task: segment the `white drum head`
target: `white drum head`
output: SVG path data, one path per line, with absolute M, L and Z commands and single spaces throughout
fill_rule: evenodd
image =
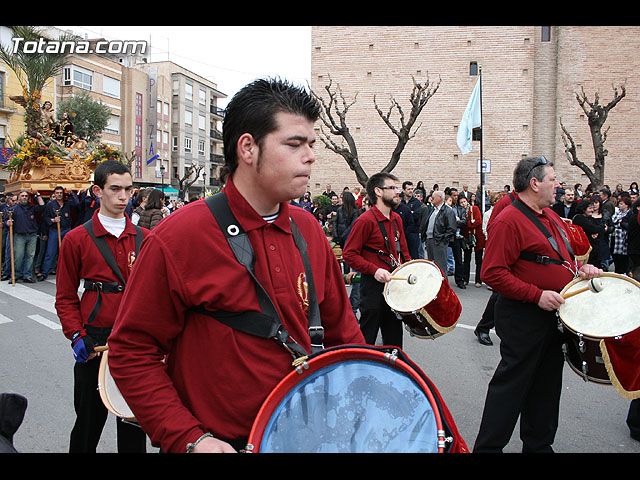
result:
M 406 280 L 391 280 L 385 287 L 384 292 L 385 300 L 391 309 L 398 312 L 411 312 L 419 310 L 427 305 L 435 299 L 442 286 L 443 278 L 441 271 L 432 261 L 418 259 L 408 262 L 397 268 L 391 276 L 407 278 L 411 275 L 415 278 L 415 283 L 411 284 Z
M 108 351 L 104 351 L 102 355 L 99 373 L 99 382 L 98 387 L 101 398 L 106 408 L 119 418 L 130 420 L 135 420 L 133 413 L 125 401 L 109 371 L 108 360 Z
M 558 312 L 563 324 L 575 332 L 588 337 L 601 339 L 626 334 L 636 330 L 640 325 L 640 283 L 628 277 L 614 273 L 605 272 L 600 278 L 604 287 L 602 291 L 596 293 L 589 290 L 565 299 L 565 303 L 559 307 Z M 561 294 L 565 294 L 588 286 L 588 280 L 574 280 L 563 289 Z

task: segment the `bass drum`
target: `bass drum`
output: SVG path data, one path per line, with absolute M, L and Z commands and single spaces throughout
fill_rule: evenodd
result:
M 393 271 L 391 277 L 398 278 L 385 284 L 383 293 L 385 301 L 398 318 L 404 323 L 406 328 L 412 336 L 425 339 L 434 339 L 454 329 L 462 309 L 461 303 L 438 265 L 434 262 L 427 260 L 419 259 L 407 262 Z
M 443 453 L 468 451 L 436 389 L 418 368 L 408 360 L 403 352 L 395 348 L 363 345 L 334 347 L 310 356 L 280 382 L 264 402 L 254 422 L 245 451 L 249 453 L 386 453 L 400 452 L 411 453 Z
M 565 303 L 556 311 L 559 318 L 559 327 L 564 333 L 566 340 L 564 346 L 565 358 L 572 369 L 586 381 L 602 384 L 610 385 L 611 381 L 601 349 L 601 340 L 621 337 L 634 331 L 640 327 L 640 283 L 626 276 L 606 271 L 601 277 L 603 288 L 598 293 L 588 290 L 565 299 Z M 575 279 L 566 286 L 560 293 L 564 295 L 588 286 L 589 280 Z

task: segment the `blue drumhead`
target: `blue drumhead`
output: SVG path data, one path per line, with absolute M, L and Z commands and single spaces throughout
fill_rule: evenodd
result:
M 307 375 L 291 389 L 277 406 L 267 424 L 262 436 L 260 451 L 264 453 L 433 453 L 438 452 L 437 420 L 430 400 L 420 385 L 408 375 L 392 365 L 368 360 L 351 360 L 329 365 Z

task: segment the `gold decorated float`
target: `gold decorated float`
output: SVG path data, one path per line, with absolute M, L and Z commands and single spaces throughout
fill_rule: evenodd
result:
M 2 167 L 10 172 L 9 180 L 5 185 L 5 192 L 17 192 L 23 189 L 45 195 L 58 186 L 62 186 L 67 191 L 76 191 L 87 188 L 92 184 L 94 170 L 100 162 L 109 159 L 120 160 L 120 152 L 105 144 L 90 145 L 73 134 L 73 125 L 65 113 L 60 121 L 55 121 L 47 110 L 46 101 L 42 111 L 42 127 L 35 131 L 22 135 L 10 145 L 10 158 Z

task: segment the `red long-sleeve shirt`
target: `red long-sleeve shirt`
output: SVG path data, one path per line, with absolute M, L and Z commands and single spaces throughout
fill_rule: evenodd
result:
M 574 277 L 570 270 L 561 265 L 542 264 L 520 259 L 520 253 L 526 251 L 556 259 L 559 258 L 546 238 L 530 220 L 513 205 L 507 205 L 495 219 L 493 213 L 491 231 L 488 237 L 483 260 L 481 274 L 483 281 L 499 293 L 507 297 L 525 302 L 538 303 L 543 290 L 561 291 Z M 560 234 L 557 225 L 564 229 L 563 223 L 559 216 L 549 208 L 545 208 L 542 213 L 536 215 L 556 240 L 563 258 L 570 261 L 570 255 Z
M 67 233 L 61 245 L 56 276 L 56 297 L 55 306 L 62 325 L 64 335 L 69 339 L 77 331 L 84 331 L 84 325 L 96 302 L 98 292 L 93 290 L 84 290 L 81 300 L 77 294 L 82 279 L 105 282 L 120 282 L 100 253 L 96 245 L 83 226 L 78 226 Z M 135 258 L 135 243 L 136 229 L 127 217 L 124 232 L 117 238 L 106 230 L 100 222 L 97 210 L 92 217 L 95 237 L 105 237 L 107 243 L 125 280 L 128 280 Z M 98 327 L 112 327 L 123 295 L 123 293 L 103 293 L 101 309 L 91 325 Z M 146 229 L 142 229 L 145 236 L 150 232 Z
M 192 307 L 239 312 L 259 309 L 253 281 L 243 266 L 238 263 L 205 202 L 198 200 L 165 218 L 149 235 L 137 260 L 109 342 L 110 371 L 124 397 L 153 444 L 169 452 L 184 452 L 187 444 L 208 432 L 222 439 L 247 438 L 260 406 L 279 381 L 292 370 L 292 357 L 274 341 L 239 332 L 206 315 L 190 311 Z M 293 218 L 306 240 L 324 329 L 324 346 L 365 342 L 351 308 L 337 260 L 317 220 L 303 209 L 281 204 L 278 218 L 270 224 L 256 213 L 229 180 L 225 188 L 231 210 L 248 235 L 254 250 L 256 276 L 272 298 L 286 329 L 301 346 L 310 351 L 307 315 L 304 310 L 304 267 L 291 233 L 289 216 Z
M 364 246 L 377 250 L 388 252 L 378 222 L 382 222 L 389 240 L 390 253 L 397 259 L 398 255 L 395 242 L 393 221 L 399 236 L 400 249 L 403 254 L 405 262 L 411 260 L 404 233 L 402 219 L 397 213 L 391 211 L 388 219 L 375 205 L 357 218 L 353 225 L 343 251 L 343 259 L 352 269 L 361 273 L 373 275 L 378 268 L 383 268 L 391 271 L 390 266 L 375 253 L 363 249 Z M 390 262 L 389 257 L 385 256 L 383 258 Z

